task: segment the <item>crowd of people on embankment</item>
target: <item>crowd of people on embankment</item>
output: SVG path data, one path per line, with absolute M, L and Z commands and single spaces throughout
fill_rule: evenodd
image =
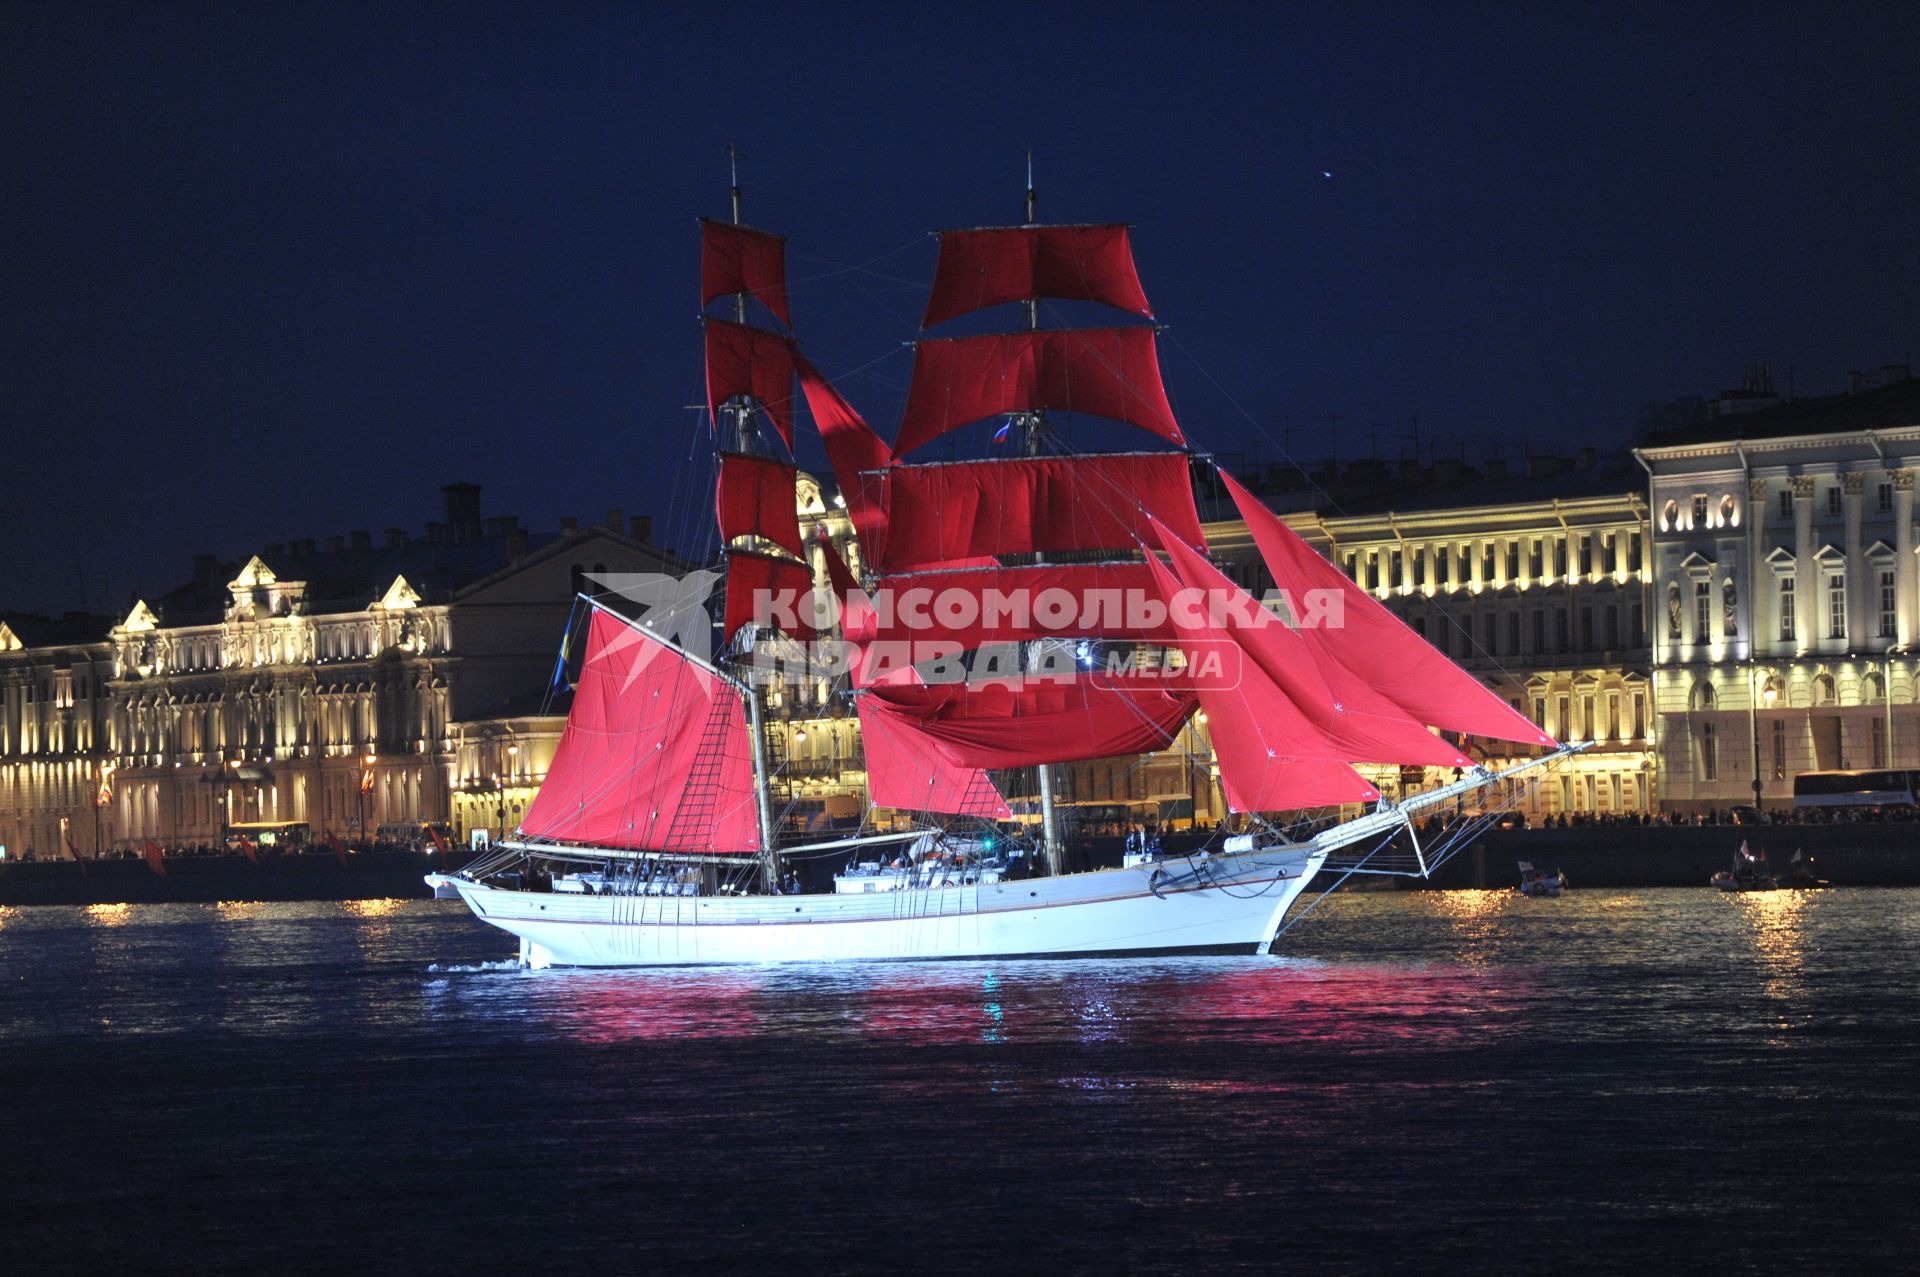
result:
M 350 839 L 341 841 L 350 853 L 424 854 L 434 848 L 426 839 L 401 840 L 389 839 Z M 162 855 L 167 860 L 240 856 L 244 853 L 238 847 L 201 843 L 161 846 Z M 259 858 L 335 855 L 334 848 L 323 842 L 292 845 L 280 844 L 255 846 L 254 855 Z M 83 850 L 82 857 L 88 860 L 122 860 L 137 861 L 147 858 L 144 847 L 104 848 L 97 857 Z M 50 854 L 27 847 L 17 859 L 22 862 L 73 859 L 68 853 Z

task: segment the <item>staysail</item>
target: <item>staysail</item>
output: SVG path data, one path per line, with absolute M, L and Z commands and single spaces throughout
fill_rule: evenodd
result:
M 569 844 L 691 853 L 752 853 L 762 849 L 750 748 L 740 694 L 722 678 L 633 623 L 597 606 L 592 612 L 585 655 L 567 724 L 545 779 L 520 827 L 526 835 Z
M 1339 626 L 1303 627 L 1299 632 L 1320 660 L 1322 672 L 1332 671 L 1348 688 L 1364 683 L 1419 722 L 1447 730 L 1552 748 L 1556 744 L 1551 737 L 1418 635 L 1308 545 L 1230 475 L 1219 472 L 1277 585 L 1297 598 L 1307 590 L 1327 591 L 1340 602 Z

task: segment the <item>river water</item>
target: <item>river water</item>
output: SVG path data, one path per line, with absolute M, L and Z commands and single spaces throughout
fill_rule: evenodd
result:
M 530 973 L 510 968 L 511 941 L 445 902 L 0 909 L 0 1130 L 6 1152 L 0 1247 L 8 1271 L 733 1271 L 1366 1272 L 1914 1271 L 1920 1267 L 1920 891 L 1837 890 L 1734 897 L 1680 889 L 1574 893 L 1552 902 L 1487 892 L 1335 895 L 1299 923 L 1271 958 Z

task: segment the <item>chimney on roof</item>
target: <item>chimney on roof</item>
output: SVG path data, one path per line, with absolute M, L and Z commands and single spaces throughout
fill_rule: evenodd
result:
M 632 539 L 645 544 L 651 544 L 651 515 L 636 515 L 631 518 L 630 529 L 630 535 Z
M 286 543 L 273 543 L 265 547 L 265 557 L 270 560 L 275 558 L 284 556 L 286 549 Z
M 403 530 L 398 528 L 389 528 L 385 530 L 385 549 L 396 550 L 403 548 L 408 540 Z
M 572 516 L 563 516 L 560 520 L 560 528 L 563 534 L 571 534 L 578 531 L 578 521 L 576 517 Z
M 449 540 L 447 524 L 438 522 L 429 522 L 426 526 L 427 540 L 430 545 L 437 546 L 445 544 Z
M 329 540 L 331 552 L 336 555 L 344 555 L 346 551 L 346 537 L 342 535 L 332 535 Z
M 516 528 L 507 534 L 508 554 L 508 563 L 517 563 L 525 558 L 527 549 L 527 535 L 523 529 Z
M 293 554 L 300 557 L 309 557 L 313 555 L 315 542 L 311 539 L 296 539 L 290 543 Z
M 1847 394 L 1859 394 L 1862 389 L 1862 373 L 1858 370 L 1848 370 L 1847 375 Z
M 442 487 L 446 523 L 456 530 L 456 537 L 462 539 L 472 531 L 477 532 L 481 520 L 480 485 L 467 482 L 456 482 Z
M 1903 364 L 1885 364 L 1880 367 L 1881 382 L 1882 386 L 1891 386 L 1903 383 L 1911 379 L 1910 366 Z
M 350 533 L 352 550 L 355 555 L 367 554 L 371 549 L 371 537 L 370 532 L 363 530 L 355 530 Z
M 1507 462 L 1502 458 L 1488 458 L 1484 463 L 1484 475 L 1490 481 L 1505 481 L 1508 477 L 1508 469 Z
M 624 511 L 618 508 L 610 508 L 607 515 L 606 526 L 609 530 L 619 533 L 623 532 L 627 526 Z

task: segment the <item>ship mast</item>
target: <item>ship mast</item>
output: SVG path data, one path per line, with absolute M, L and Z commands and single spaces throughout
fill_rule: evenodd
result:
M 770 774 L 767 754 L 765 716 L 762 690 L 753 679 L 745 679 L 742 684 L 749 717 L 748 725 L 754 776 L 756 808 L 761 832 L 762 854 L 767 890 L 775 890 L 779 883 L 779 866 L 775 825 L 771 813 Z M 757 454 L 754 444 L 757 433 L 750 428 L 750 407 L 744 399 L 737 399 L 733 411 L 737 447 L 742 453 Z M 738 178 L 736 149 L 730 145 L 728 149 L 730 176 L 730 212 L 732 224 L 742 225 L 742 193 Z M 747 318 L 747 297 L 743 291 L 735 296 L 735 320 L 743 325 Z
M 1053 789 L 1052 764 L 1040 763 L 1036 769 L 1042 821 L 1042 848 L 1050 874 L 1058 875 L 1064 868 Z M 1021 415 L 1021 423 L 1026 451 L 1029 456 L 1038 456 L 1042 448 L 1044 414 L 1037 411 Z M 1037 224 L 1037 193 L 1034 184 L 1032 154 L 1030 150 L 1027 160 L 1027 176 L 1024 208 L 1026 226 Z M 1028 663 L 1030 668 L 1037 671 L 1044 661 L 1044 640 L 1035 640 L 1029 648 Z M 1039 328 L 1038 298 L 1030 298 L 1025 303 L 1027 327 L 1031 332 Z M 1035 554 L 1034 563 L 1045 562 L 1045 555 Z

